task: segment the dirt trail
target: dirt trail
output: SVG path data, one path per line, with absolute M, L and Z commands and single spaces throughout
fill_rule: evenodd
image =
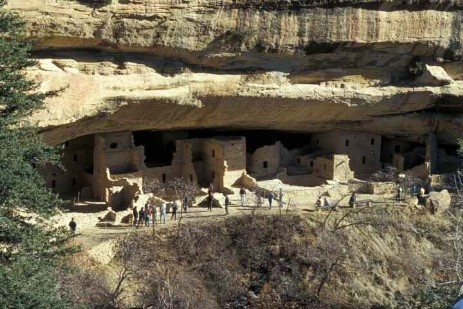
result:
M 232 204 L 229 208 L 229 214 L 227 215 L 224 209 L 220 208 L 214 208 L 210 211 L 202 207 L 191 207 L 187 213 L 177 213 L 177 220 L 171 220 L 171 214 L 167 214 L 166 219 L 166 224 L 159 223 L 155 226 L 154 230 L 177 227 L 179 223 L 184 224 L 189 222 L 216 221 L 225 219 L 227 216 L 235 216 L 249 214 L 253 212 L 261 214 L 284 214 L 288 212 L 297 212 L 318 215 L 322 215 L 327 212 L 322 210 L 321 214 L 308 205 L 289 209 L 285 208 L 280 210 L 274 202 L 272 209 L 269 209 L 268 202 L 264 201 L 263 207 L 257 208 L 254 206 L 240 207 L 238 197 L 231 200 Z M 148 227 L 142 226 L 138 228 L 132 226 L 110 227 L 97 227 L 90 223 L 97 222 L 97 217 L 102 216 L 105 212 L 93 214 L 92 221 L 90 222 L 86 213 L 82 220 L 86 220 L 84 225 L 79 225 L 79 213 L 67 213 L 63 215 L 61 221 L 66 220 L 71 217 L 75 217 L 78 225 L 78 234 L 75 241 L 80 244 L 85 252 L 92 251 L 97 254 L 101 254 L 101 250 L 108 250 L 107 246 L 101 245 L 125 234 L 134 232 L 153 231 L 153 226 Z M 358 195 L 358 202 L 369 200 L 373 202 L 374 207 L 385 207 L 385 203 L 392 203 L 389 196 L 386 200 L 384 196 L 363 195 Z M 340 203 L 341 207 L 338 211 L 346 211 L 347 198 Z

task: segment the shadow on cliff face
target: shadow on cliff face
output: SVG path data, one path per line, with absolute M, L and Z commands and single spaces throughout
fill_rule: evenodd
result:
M 96 9 L 101 8 L 105 6 L 110 5 L 112 2 L 112 0 L 75 0 L 79 3 L 90 7 Z
M 341 8 L 345 7 L 354 8 L 359 8 L 367 10 L 396 11 L 401 10 L 412 11 L 431 10 L 446 11 L 457 10 L 462 7 L 462 3 L 459 1 L 444 1 L 438 2 L 430 0 L 396 1 L 383 1 L 371 0 L 353 1 L 331 0 L 291 0 L 287 1 L 269 0 L 265 1 L 247 0 L 233 0 L 231 4 L 224 5 L 228 8 L 251 9 L 255 9 L 271 11 L 287 11 L 285 10 L 294 11 L 318 7 L 319 8 Z

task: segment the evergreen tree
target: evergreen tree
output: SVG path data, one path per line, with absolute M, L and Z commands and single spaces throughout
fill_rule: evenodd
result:
M 50 215 L 61 203 L 55 194 L 46 189 L 44 181 L 38 172 L 37 167 L 48 162 L 55 162 L 58 158 L 54 149 L 42 143 L 36 127 L 26 119 L 34 112 L 43 107 L 45 95 L 37 92 L 37 84 L 26 77 L 25 70 L 36 63 L 30 59 L 30 44 L 25 37 L 25 24 L 18 17 L 3 9 L 5 1 L 0 0 L 0 308 L 60 308 L 68 306 L 59 296 L 56 277 L 56 266 L 61 257 L 70 250 L 66 245 L 69 235 L 64 229 L 54 229 L 39 223 L 40 217 Z M 31 214 L 38 215 L 31 221 Z

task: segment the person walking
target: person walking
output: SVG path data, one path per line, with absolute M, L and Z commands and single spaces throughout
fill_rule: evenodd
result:
M 75 234 L 76 232 L 77 225 L 75 221 L 74 222 L 74 218 L 71 218 L 71 221 L 69 222 L 69 226 L 72 233 Z
M 396 198 L 396 202 L 400 202 L 402 197 L 402 192 L 403 190 L 401 186 L 399 185 L 397 188 Z
M 171 220 L 176 220 L 177 213 L 178 207 L 178 205 L 176 201 L 174 201 L 172 209 L 172 213 Z
M 425 188 L 424 187 L 420 187 L 419 194 L 422 196 L 426 195 L 425 194 Z
M 208 209 L 210 211 L 212 211 L 213 195 L 214 191 L 214 187 L 213 183 L 210 183 L 208 189 L 209 204 Z
M 166 221 L 166 209 L 167 207 L 165 202 L 163 202 L 161 206 L 160 213 L 160 222 L 161 224 L 161 219 L 165 225 Z
M 144 214 L 144 222 L 146 227 L 149 227 L 150 216 L 149 212 L 148 205 L 145 205 Z
M 224 192 L 224 196 L 225 200 L 224 199 L 225 210 L 227 215 L 229 214 L 228 207 L 230 203 L 230 201 L 228 195 L 227 196 Z
M 321 208 L 322 206 L 322 197 L 321 195 L 317 197 L 319 198 L 317 199 L 315 204 L 316 208 Z
M 139 212 L 138 214 L 140 215 L 138 217 L 137 228 L 141 225 L 144 220 L 144 212 L 143 207 L 142 207 Z
M 148 209 L 149 209 L 149 225 L 154 226 L 154 218 L 153 214 L 154 212 L 154 208 L 152 204 L 150 202 L 150 205 Z
M 182 203 L 183 208 L 186 213 L 188 210 L 189 203 L 189 199 L 188 196 L 185 196 Z
M 153 211 L 153 225 L 157 225 L 158 215 L 158 207 L 155 205 L 154 204 Z
M 273 192 L 270 191 L 269 194 L 268 199 L 269 205 L 269 209 L 272 209 L 272 204 L 274 197 Z
M 418 188 L 417 184 L 413 184 L 411 190 L 411 197 L 414 197 L 418 195 Z
M 328 197 L 326 196 L 324 199 L 324 206 L 325 208 L 329 208 L 331 207 L 331 203 Z
M 355 208 L 357 200 L 356 194 L 357 193 L 353 192 L 349 200 L 349 205 L 351 208 Z
M 214 198 L 213 199 L 212 191 L 209 191 L 208 198 L 208 210 L 211 211 L 212 211 L 213 202 Z
M 246 192 L 243 186 L 241 186 L 239 193 L 240 194 L 241 206 L 243 207 L 245 204 L 245 200 Z
M 208 192 L 212 193 L 210 194 L 214 193 L 214 187 L 213 183 L 210 183 L 208 188 Z
M 260 196 L 259 192 L 256 191 L 257 207 L 260 208 L 261 208 L 263 203 L 261 195 Z
M 133 225 L 135 226 L 137 225 L 138 213 L 137 208 L 135 205 L 133 208 Z
M 283 208 L 283 191 L 281 187 L 279 190 L 279 198 L 278 202 L 279 204 L 279 208 Z

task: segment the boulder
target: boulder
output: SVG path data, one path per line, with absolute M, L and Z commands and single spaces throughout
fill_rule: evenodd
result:
M 439 192 L 430 192 L 430 193 L 426 202 L 426 207 L 433 213 L 441 213 L 449 208 L 451 204 L 451 197 L 448 191 L 447 190 L 443 190 Z
M 239 178 L 240 185 L 247 189 L 252 190 L 254 190 L 256 187 L 257 189 L 257 183 L 256 179 L 252 177 L 246 173 L 243 173 L 240 179 Z
M 405 196 L 403 200 L 405 201 L 405 203 L 411 206 L 417 206 L 419 205 L 419 201 L 417 197 L 415 196 Z
M 106 228 L 111 227 L 115 227 L 115 224 L 112 222 L 106 222 L 100 221 L 102 222 L 97 222 L 96 225 L 98 227 Z
M 223 207 L 220 202 L 220 199 L 218 199 L 218 196 L 222 196 L 224 195 L 215 193 L 214 195 L 213 193 L 213 207 L 216 208 L 223 208 Z M 200 202 L 198 204 L 199 207 L 208 207 L 209 199 L 209 197 L 207 196 Z
M 101 217 L 98 218 L 100 222 L 115 222 L 116 220 L 117 215 L 116 212 L 109 208 L 108 212 L 105 216 L 101 218 Z
M 415 80 L 419 84 L 437 86 L 441 86 L 450 84 L 454 81 L 447 73 L 443 68 L 439 66 L 435 66 L 425 65 L 422 75 L 421 75 Z
M 133 222 L 133 214 L 129 214 L 125 216 L 121 219 L 121 223 L 128 224 L 134 223 Z

